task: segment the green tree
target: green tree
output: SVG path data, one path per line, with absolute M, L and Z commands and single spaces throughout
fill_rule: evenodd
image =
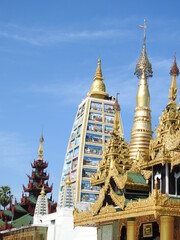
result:
M 0 206 L 1 204 L 4 208 L 5 211 L 5 207 L 9 204 L 10 200 L 11 197 L 12 199 L 13 195 L 11 194 L 11 190 L 9 186 L 1 186 L 0 189 Z

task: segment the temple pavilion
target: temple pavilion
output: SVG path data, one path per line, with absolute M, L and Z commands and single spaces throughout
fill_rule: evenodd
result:
M 147 239 L 176 240 L 180 240 L 180 107 L 176 104 L 177 90 L 176 78 L 179 74 L 175 56 L 173 65 L 170 71 L 172 78 L 169 95 L 169 101 L 165 106 L 164 110 L 159 118 L 159 125 L 155 129 L 156 134 L 154 139 L 152 138 L 151 117 L 151 111 L 149 107 L 150 97 L 148 86 L 147 79 L 153 75 L 152 66 L 148 59 L 146 51 L 146 36 L 144 30 L 144 35 L 143 48 L 140 58 L 136 66 L 135 74 L 140 79 L 136 99 L 136 104 L 134 121 L 131 135 L 130 146 L 125 142 L 124 138 L 120 135 L 119 108 L 118 102 L 114 104 L 115 114 L 114 125 L 110 138 L 106 144 L 102 159 L 98 165 L 97 174 L 91 176 L 91 186 L 100 186 L 100 193 L 98 198 L 93 205 L 91 204 L 89 210 L 85 211 L 74 207 L 74 226 L 82 226 L 97 227 L 97 240 L 124 240 Z M 143 29 L 147 27 L 144 24 Z

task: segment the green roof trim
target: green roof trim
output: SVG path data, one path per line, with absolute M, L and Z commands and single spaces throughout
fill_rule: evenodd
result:
M 0 221 L 0 227 L 4 225 L 4 222 L 1 218 Z
M 170 198 L 171 199 L 180 201 L 180 197 L 176 196 L 169 196 Z
M 23 212 L 27 212 L 24 208 L 19 205 L 15 205 L 15 210 Z
M 3 213 L 4 215 L 12 217 L 13 215 L 12 211 L 8 210 L 3 210 Z
M 36 199 L 32 196 L 30 196 L 26 198 L 28 199 L 28 200 L 35 204 L 36 204 Z
M 33 224 L 33 217 L 29 214 L 27 214 L 17 219 L 12 222 L 13 227 L 17 227 L 16 228 L 23 226 L 28 226 L 29 224 Z
M 128 177 L 130 177 L 134 182 L 134 183 L 138 184 L 142 184 L 147 185 L 146 181 L 143 175 L 142 175 L 138 173 L 128 173 Z

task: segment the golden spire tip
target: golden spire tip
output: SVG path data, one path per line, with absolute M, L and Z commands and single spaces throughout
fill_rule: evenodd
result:
M 176 53 L 175 51 L 174 58 L 174 62 L 172 67 L 170 71 L 170 75 L 174 75 L 178 76 L 179 75 L 179 71 L 176 60 Z
M 137 76 L 139 79 L 144 72 L 146 76 L 146 78 L 154 76 L 153 75 L 153 73 L 151 63 L 150 64 L 149 60 L 147 56 L 146 49 L 146 43 L 145 45 L 146 37 L 146 32 L 145 32 L 147 27 L 146 24 L 146 19 L 144 19 L 144 25 L 139 25 L 140 28 L 144 29 L 143 47 L 143 49 L 139 60 L 136 65 L 135 73 L 133 74 L 137 75 Z
M 45 189 L 43 184 L 42 189 L 40 193 L 41 195 L 45 195 Z
M 38 156 L 40 157 L 37 159 L 43 161 L 43 143 L 44 141 L 43 134 L 42 132 L 40 139 L 39 153 L 39 155 Z

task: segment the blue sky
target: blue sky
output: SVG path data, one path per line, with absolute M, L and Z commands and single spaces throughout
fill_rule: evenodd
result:
M 142 50 L 143 32 L 138 26 L 143 23 L 145 17 L 147 21 L 147 52 L 153 68 L 154 74 L 153 78 L 148 80 L 151 98 L 152 122 L 153 131 L 158 122 L 158 118 L 168 101 L 168 97 L 171 80 L 169 73 L 175 50 L 177 55 L 177 62 L 180 62 L 180 17 L 179 13 L 180 5 L 179 1 L 146 1 L 142 0 L 134 1 L 123 1 L 119 0 L 113 1 L 91 0 L 61 1 L 33 0 L 29 1 L 19 0 L 13 1 L 8 0 L 0 2 L 0 164 L 0 185 L 10 185 L 13 193 L 19 200 L 22 193 L 22 184 L 27 185 L 28 179 L 26 175 L 32 173 L 30 164 L 38 155 L 39 139 L 43 127 L 44 137 L 44 157 L 49 163 L 48 172 L 50 172 L 50 183 L 54 183 L 53 197 L 57 201 L 58 190 L 66 148 L 78 105 L 86 95 L 89 90 L 96 70 L 98 57 L 101 56 L 102 62 L 102 69 L 107 91 L 110 95 L 115 95 L 118 90 L 120 93 L 119 100 L 121 107 L 121 113 L 125 137 L 129 141 L 134 116 L 135 100 L 138 84 L 138 80 L 134 74 L 135 66 Z M 179 78 L 177 82 L 179 87 Z

